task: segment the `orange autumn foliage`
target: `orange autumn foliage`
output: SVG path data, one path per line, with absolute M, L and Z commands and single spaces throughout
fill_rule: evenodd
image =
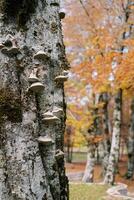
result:
M 93 117 L 88 106 L 92 103 L 91 97 L 93 93 L 109 92 L 114 94 L 118 88 L 122 88 L 126 99 L 133 96 L 134 64 L 134 59 L 133 55 L 134 47 L 134 40 L 133 36 L 122 39 L 124 32 L 128 33 L 131 21 L 129 19 L 129 23 L 126 23 L 125 19 L 127 0 L 118 0 L 113 1 L 101 0 L 97 1 L 91 0 L 90 2 L 87 0 L 83 1 L 75 0 L 65 0 L 65 6 L 67 15 L 63 22 L 63 26 L 68 59 L 72 66 L 69 80 L 65 86 L 68 103 L 68 116 L 67 123 L 71 123 L 79 132 L 86 132 L 88 127 L 92 125 Z M 124 53 L 121 52 L 122 45 L 130 49 Z

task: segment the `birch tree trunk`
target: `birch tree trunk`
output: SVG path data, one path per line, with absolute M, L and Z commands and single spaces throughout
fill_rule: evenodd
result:
M 115 172 L 118 164 L 119 154 L 120 140 L 121 124 L 121 116 L 122 100 L 122 90 L 120 89 L 116 95 L 115 97 L 115 101 L 114 116 L 113 120 L 114 120 L 113 130 L 112 139 L 110 154 L 107 169 L 106 174 L 104 180 L 104 182 L 109 184 L 113 184 L 115 179 Z
M 87 161 L 85 170 L 84 175 L 82 179 L 83 182 L 93 182 L 94 171 L 95 161 L 95 152 L 97 147 L 95 143 L 94 144 L 94 139 L 96 135 L 100 135 L 101 134 L 100 123 L 100 117 L 98 115 L 98 106 L 97 108 L 99 101 L 99 99 L 100 95 L 96 95 L 95 98 L 94 106 L 93 111 L 93 123 L 92 127 L 88 130 L 88 137 L 87 135 L 88 141 L 88 146 Z
M 56 82 L 55 79 L 61 72 L 68 67 L 66 62 L 59 13 L 59 0 L 33 0 L 23 1 L 0 0 L 1 11 L 0 18 L 0 65 L 1 63 L 0 72 L 0 200 L 64 200 L 68 199 L 68 182 L 65 174 L 64 165 L 63 142 L 66 115 L 65 114 L 64 88 L 63 83 Z M 43 117 L 47 111 L 53 111 L 55 106 L 60 108 L 63 112 L 60 116 L 54 118 L 59 120 L 48 121 Z
M 108 106 L 108 96 L 107 92 L 106 92 L 102 94 L 102 102 L 104 103 L 103 108 L 103 123 L 104 137 L 104 141 L 102 141 L 103 145 L 103 153 L 102 162 L 103 172 L 103 176 L 105 176 L 107 167 L 108 165 L 109 156 L 110 152 L 110 147 L 111 145 L 109 131 L 109 121 Z
M 131 105 L 131 122 L 129 131 L 128 140 L 127 151 L 128 149 L 128 166 L 127 171 L 126 178 L 128 178 L 128 179 L 133 177 L 134 171 L 134 100 L 133 98 Z
M 93 143 L 89 143 L 88 145 L 87 160 L 86 167 L 84 173 L 84 175 L 82 179 L 83 182 L 89 182 L 89 183 L 93 182 L 94 178 L 94 173 L 95 159 L 95 152 L 96 148 L 94 144 Z

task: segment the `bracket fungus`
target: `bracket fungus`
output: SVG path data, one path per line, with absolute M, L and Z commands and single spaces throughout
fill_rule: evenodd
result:
M 64 76 L 68 76 L 69 72 L 68 70 L 64 70 L 63 73 Z
M 68 80 L 68 76 L 62 75 L 57 76 L 55 77 L 55 81 L 60 83 L 64 82 Z
M 29 75 L 31 76 L 28 77 L 28 80 L 30 83 L 39 82 L 39 81 L 38 77 L 34 74 L 33 73 Z
M 47 112 L 42 115 L 43 117 L 42 121 L 45 123 L 52 123 L 60 120 L 57 116 L 53 115 L 53 113 L 49 111 Z
M 53 117 L 53 113 L 49 111 L 44 113 L 41 115 L 44 117 Z
M 54 143 L 54 141 L 52 140 L 53 139 L 47 136 L 41 136 L 38 138 L 38 142 L 45 145 L 49 145 Z
M 64 156 L 64 152 L 59 149 L 56 151 L 55 157 L 57 160 L 62 158 L 63 160 Z
M 46 52 L 42 51 L 38 51 L 34 56 L 34 59 L 40 59 L 38 60 L 42 59 L 40 60 L 45 60 L 49 58 L 49 56 Z
M 65 9 L 61 8 L 59 12 L 59 15 L 60 19 L 64 19 L 65 17 Z
M 59 75 L 55 77 L 55 81 L 59 83 L 60 83 L 64 82 L 68 80 L 68 71 L 67 70 L 63 70 L 63 72 Z
M 61 108 L 59 108 L 55 106 L 52 112 L 55 116 L 60 117 L 63 113 L 63 109 Z
M 4 54 L 11 55 L 15 55 L 19 53 L 20 53 L 19 48 L 17 46 L 15 38 L 12 37 L 14 36 L 9 35 L 6 37 L 10 38 L 8 39 L 2 44 L 1 43 L 1 48 L 0 48 L 2 53 Z
M 64 156 L 64 152 L 59 149 L 56 151 L 55 158 L 58 160 L 62 158 L 63 160 Z
M 20 53 L 20 52 L 17 46 L 12 46 L 12 47 L 8 49 L 8 54 L 16 54 Z
M 34 82 L 36 83 L 32 83 L 28 90 L 30 90 L 36 93 L 38 93 L 42 91 L 43 91 L 44 87 L 44 85 L 40 82 Z
M 55 116 L 51 117 L 46 117 L 42 119 L 43 122 L 48 123 L 52 123 L 60 120 L 59 119 L 59 118 Z

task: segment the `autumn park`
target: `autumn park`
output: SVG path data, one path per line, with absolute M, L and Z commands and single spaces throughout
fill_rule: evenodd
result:
M 134 200 L 134 0 L 0 0 L 0 200 Z

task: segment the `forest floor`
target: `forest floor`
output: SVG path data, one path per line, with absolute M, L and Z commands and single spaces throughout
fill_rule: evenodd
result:
M 128 180 L 124 178 L 124 176 L 127 170 L 127 167 L 126 156 L 123 156 L 119 163 L 119 172 L 116 176 L 116 182 L 120 182 L 128 185 L 128 191 L 132 193 L 134 193 L 134 179 L 132 180 Z M 77 181 L 81 181 L 80 180 L 85 168 L 86 162 L 74 162 L 72 163 L 66 163 L 66 171 L 67 175 L 74 175 L 78 176 L 78 179 L 76 179 Z M 94 172 L 94 181 L 95 183 L 102 182 L 102 180 L 103 180 L 101 175 L 102 171 L 101 165 L 100 164 L 96 164 Z M 74 179 L 70 180 L 73 181 L 73 180 Z M 75 181 L 75 177 L 74 180 Z

